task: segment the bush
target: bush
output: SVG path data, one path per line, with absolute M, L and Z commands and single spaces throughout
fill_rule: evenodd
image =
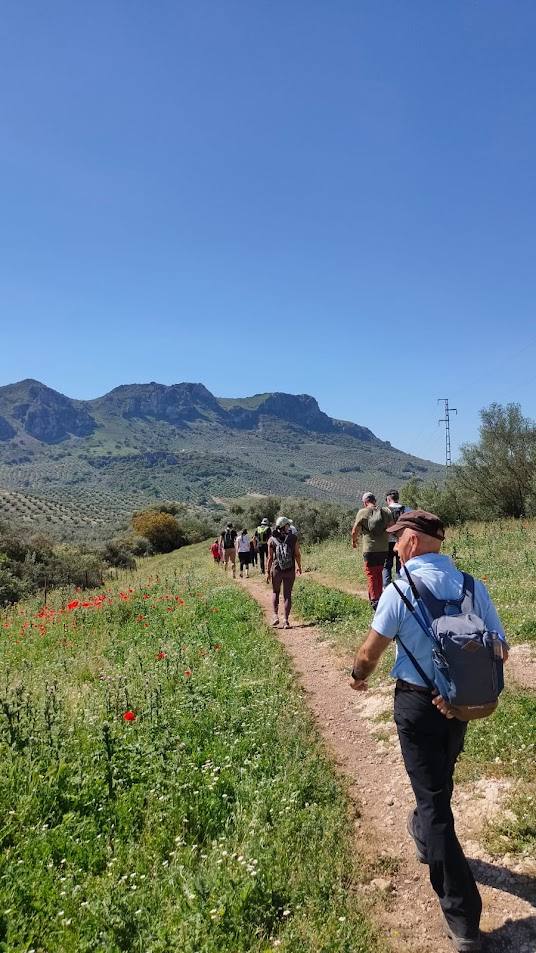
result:
M 185 545 L 187 541 L 183 534 L 176 518 L 170 514 L 149 510 L 134 514 L 132 520 L 133 528 L 138 534 L 147 538 L 156 553 L 166 553 Z
M 70 545 L 54 545 L 45 537 L 40 536 L 26 539 L 22 536 L 14 537 L 4 533 L 0 538 L 0 604 L 4 605 L 15 602 L 24 596 L 46 589 L 69 585 L 94 588 L 102 585 L 104 568 L 102 558 L 98 553 Z

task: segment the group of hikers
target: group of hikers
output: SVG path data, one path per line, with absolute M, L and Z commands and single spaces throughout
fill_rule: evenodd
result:
M 391 675 L 395 680 L 394 714 L 403 760 L 415 796 L 415 806 L 407 816 L 407 830 L 414 843 L 417 859 L 428 866 L 431 885 L 437 895 L 445 920 L 447 933 L 458 953 L 481 953 L 480 922 L 482 903 L 471 867 L 456 836 L 451 803 L 455 764 L 463 748 L 468 721 L 492 713 L 503 685 L 503 664 L 508 658 L 508 644 L 495 607 L 484 583 L 457 569 L 452 559 L 440 552 L 446 529 L 438 516 L 420 509 L 411 509 L 400 503 L 398 491 L 392 489 L 381 506 L 372 492 L 365 493 L 350 534 L 355 549 L 361 537 L 369 600 L 374 613 L 368 634 L 356 653 L 352 673 L 351 689 L 363 692 L 384 651 L 394 642 L 397 649 Z M 297 532 L 288 517 L 280 516 L 272 529 L 267 518 L 262 520 L 251 540 L 246 529 L 238 534 L 229 523 L 211 548 L 215 559 L 226 568 L 230 563 L 234 574 L 237 554 L 242 575 L 257 557 L 273 592 L 274 626 L 279 624 L 279 596 L 283 588 L 285 625 L 288 629 L 292 589 L 296 573 L 301 573 L 301 558 Z
M 249 578 L 249 568 L 258 564 L 262 575 L 266 574 L 266 582 L 272 586 L 273 627 L 279 625 L 279 609 L 281 589 L 283 593 L 284 618 L 283 627 L 290 628 L 289 620 L 292 604 L 292 591 L 296 575 L 301 573 L 301 553 L 298 538 L 298 531 L 290 519 L 285 516 L 279 516 L 272 527 L 267 517 L 263 518 L 251 538 L 246 527 L 239 533 L 230 522 L 224 528 L 219 538 L 214 540 L 211 546 L 211 551 L 214 561 L 222 566 L 226 572 L 229 565 L 234 579 L 236 575 L 236 561 L 238 556 L 240 577 Z

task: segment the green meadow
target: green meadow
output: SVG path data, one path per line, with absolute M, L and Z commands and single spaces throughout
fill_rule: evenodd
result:
M 45 609 L 36 603 L 21 604 L 1 615 L 0 747 L 1 759 L 0 949 L 14 953 L 115 953 L 120 951 L 202 953 L 286 950 L 293 953 L 363 953 L 381 949 L 374 932 L 356 899 L 358 879 L 375 876 L 354 855 L 348 832 L 351 820 L 345 794 L 322 750 L 283 652 L 252 599 L 210 567 L 205 546 L 145 561 L 138 573 L 124 577 L 105 591 L 54 593 Z

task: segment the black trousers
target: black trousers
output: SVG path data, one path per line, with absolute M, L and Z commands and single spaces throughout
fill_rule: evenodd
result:
M 473 875 L 455 833 L 451 802 L 453 787 L 453 774 L 456 761 L 463 748 L 467 723 L 444 717 L 432 704 L 430 693 L 407 690 L 397 685 L 395 693 L 394 713 L 405 767 L 411 782 L 416 801 L 413 825 L 416 840 L 427 858 L 431 883 L 448 924 L 456 935 L 468 939 L 478 936 L 482 903 Z
M 258 548 L 258 554 L 260 562 L 260 573 L 263 574 L 265 573 L 265 560 L 267 556 L 268 549 L 268 545 L 265 543 L 259 543 Z

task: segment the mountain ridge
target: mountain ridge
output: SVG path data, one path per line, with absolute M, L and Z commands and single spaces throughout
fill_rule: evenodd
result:
M 97 514 L 125 508 L 127 500 L 135 507 L 161 499 L 176 499 L 203 505 L 252 493 L 315 498 L 354 504 L 365 490 L 373 489 L 380 494 L 414 476 L 427 480 L 443 478 L 443 467 L 395 448 L 364 425 L 328 417 L 313 396 L 270 392 L 243 398 L 216 397 L 201 382 L 123 384 L 92 400 L 73 399 L 32 378 L 0 387 L 0 488 L 79 504 Z

